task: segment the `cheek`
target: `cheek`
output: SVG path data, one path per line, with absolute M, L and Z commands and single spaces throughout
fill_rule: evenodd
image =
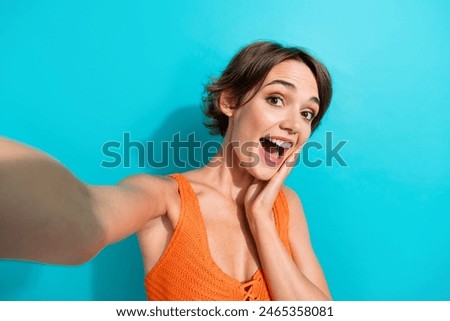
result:
M 243 120 L 244 118 L 246 122 L 242 121 L 241 124 L 249 129 L 253 134 L 257 134 L 257 132 L 267 130 L 269 129 L 279 122 L 280 122 L 280 115 L 273 111 L 262 108 L 258 108 L 254 106 L 247 108 L 247 110 L 241 114 Z
M 261 128 L 261 119 L 258 114 L 254 112 L 252 106 L 241 106 L 235 114 L 233 118 L 233 127 L 232 138 L 235 140 L 247 140 L 252 138 Z
M 311 135 L 311 129 L 309 128 L 305 128 L 305 129 L 300 131 L 300 145 L 304 145 L 309 139 Z

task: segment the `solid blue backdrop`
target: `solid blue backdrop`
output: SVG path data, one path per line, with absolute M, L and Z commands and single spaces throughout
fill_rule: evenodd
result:
M 449 215 L 450 175 L 449 164 L 450 110 L 447 97 L 450 65 L 450 4 L 446 1 L 378 1 L 371 3 L 356 1 L 159 1 L 4 1 L 0 3 L 0 134 L 34 146 L 52 155 L 68 167 L 78 177 L 89 184 L 113 184 L 125 176 L 136 173 L 165 173 L 184 170 L 171 165 L 161 171 L 150 167 L 140 168 L 134 153 L 129 167 L 106 168 L 100 164 L 109 158 L 102 153 L 102 146 L 109 141 L 120 141 L 126 132 L 134 142 L 169 141 L 178 131 L 184 139 L 192 131 L 203 144 L 212 139 L 202 126 L 201 101 L 203 86 L 213 76 L 217 76 L 237 49 L 255 40 L 268 39 L 307 48 L 328 66 L 333 77 L 335 92 L 329 113 L 311 139 L 325 145 L 326 132 L 332 132 L 334 144 L 347 141 L 340 153 L 348 166 L 340 166 L 336 161 L 313 168 L 299 165 L 286 181 L 302 198 L 309 224 L 313 245 L 325 272 L 334 300 L 450 300 L 450 250 Z M 0 300 L 145 300 L 143 284 L 144 274 L 136 238 L 132 237 L 107 248 L 89 263 L 74 268 L 23 262 L 0 261 Z M 311 156 L 322 159 L 325 155 L 318 151 Z M 161 149 L 156 148 L 155 155 L 161 156 Z

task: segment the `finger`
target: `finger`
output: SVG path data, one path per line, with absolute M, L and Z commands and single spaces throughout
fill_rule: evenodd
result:
M 295 164 L 299 154 L 294 152 L 290 155 L 280 167 L 279 169 L 270 180 L 267 187 L 270 188 L 274 188 L 274 189 L 279 191 L 279 190 L 282 186 L 285 180 L 291 171 Z
M 300 157 L 300 152 L 304 145 L 300 145 L 292 154 L 290 154 L 280 168 L 278 172 L 283 176 L 283 183 L 291 171 L 293 167 L 297 165 L 298 158 Z
M 274 175 L 267 183 L 263 189 L 261 189 L 260 197 L 262 202 L 267 205 L 269 204 L 272 205 L 275 201 L 282 187 L 285 180 L 292 169 L 292 166 L 288 166 L 289 162 L 295 162 L 296 155 L 291 154 L 281 166 L 277 172 Z
M 255 179 L 251 185 L 249 191 L 248 195 L 250 196 L 248 200 L 252 200 L 256 197 L 259 196 L 263 204 L 272 206 L 282 187 L 285 180 L 289 174 L 293 167 L 296 161 L 299 156 L 299 152 L 304 145 L 300 145 L 294 152 L 288 156 L 279 169 L 269 181 L 262 181 Z
M 289 163 L 288 166 L 293 167 L 296 165 L 296 162 L 299 156 L 302 149 L 305 144 L 301 144 L 303 145 L 298 146 L 286 161 L 287 162 Z M 292 160 L 291 156 L 295 157 Z

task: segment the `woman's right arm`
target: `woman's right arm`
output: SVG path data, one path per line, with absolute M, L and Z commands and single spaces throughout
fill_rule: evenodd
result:
M 0 257 L 58 264 L 81 264 L 94 256 L 106 245 L 120 240 L 136 232 L 151 219 L 166 214 L 166 195 L 164 186 L 170 184 L 168 178 L 140 175 L 130 177 L 120 182 L 115 186 L 89 186 L 80 181 L 55 159 L 33 148 L 0 137 Z

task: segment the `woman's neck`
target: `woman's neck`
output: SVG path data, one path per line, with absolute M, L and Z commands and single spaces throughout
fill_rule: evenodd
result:
M 206 166 L 197 171 L 198 176 L 205 184 L 209 185 L 226 197 L 231 199 L 238 204 L 243 204 L 244 197 L 247 190 L 250 185 L 254 180 L 254 177 L 244 168 L 239 164 L 239 160 L 233 150 L 232 144 L 223 142 L 221 149 L 218 152 L 209 162 Z

